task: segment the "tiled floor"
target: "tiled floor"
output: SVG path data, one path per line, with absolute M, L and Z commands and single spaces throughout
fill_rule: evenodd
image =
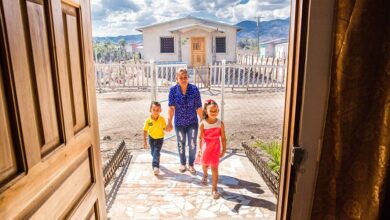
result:
M 218 188 L 222 197 L 215 201 L 211 196 L 211 173 L 209 169 L 209 186 L 204 186 L 200 183 L 202 174 L 200 165 L 194 166 L 198 171 L 197 175 L 192 175 L 188 172 L 182 173 L 178 172 L 179 162 L 174 139 L 164 143 L 161 156 L 160 175 L 156 176 L 152 173 L 151 162 L 151 156 L 148 150 L 132 151 L 133 158 L 108 214 L 109 219 L 168 219 L 172 218 L 181 219 L 230 219 L 234 218 L 257 219 L 275 219 L 276 199 L 243 152 L 228 152 L 220 163 Z

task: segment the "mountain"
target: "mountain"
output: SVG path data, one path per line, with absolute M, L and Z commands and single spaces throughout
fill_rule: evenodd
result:
M 260 22 L 260 36 L 261 42 L 263 42 L 275 39 L 284 38 L 288 38 L 290 21 L 290 17 L 286 19 L 279 19 L 267 21 Z M 235 25 L 243 29 L 237 33 L 237 42 L 243 39 L 257 39 L 257 22 L 247 20 L 240 22 Z M 102 37 L 93 37 L 94 42 L 99 42 L 110 41 L 114 43 L 118 43 L 120 39 L 125 39 L 127 43 L 141 43 L 142 45 L 143 39 L 142 34 L 137 35 L 112 36 Z
M 93 41 L 98 42 L 110 41 L 113 43 L 117 43 L 122 39 L 123 39 L 128 43 L 135 43 L 139 44 L 140 42 L 142 45 L 143 38 L 142 34 L 138 34 L 140 35 L 132 35 L 116 36 L 98 37 L 93 37 Z
M 267 21 L 260 22 L 260 38 L 261 42 L 263 42 L 275 39 L 284 38 L 288 38 L 290 22 L 290 18 L 286 18 L 288 19 L 279 19 Z M 248 20 L 240 22 L 235 25 L 243 29 L 237 33 L 237 41 L 241 40 L 242 39 L 253 39 L 257 38 L 257 22 L 253 21 L 246 21 Z

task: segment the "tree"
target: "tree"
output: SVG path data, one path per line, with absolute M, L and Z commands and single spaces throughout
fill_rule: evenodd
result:
M 120 54 L 121 58 L 120 60 L 126 60 L 126 49 L 127 41 L 126 43 L 125 39 L 121 38 L 119 41 L 120 50 Z

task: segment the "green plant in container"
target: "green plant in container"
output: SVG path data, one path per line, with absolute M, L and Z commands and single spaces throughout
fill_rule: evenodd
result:
M 255 141 L 257 142 L 253 145 L 256 147 L 258 147 L 263 150 L 270 156 L 270 160 L 267 165 L 273 171 L 278 174 L 280 173 L 280 168 L 281 148 L 281 143 L 278 141 L 267 142 L 259 141 Z

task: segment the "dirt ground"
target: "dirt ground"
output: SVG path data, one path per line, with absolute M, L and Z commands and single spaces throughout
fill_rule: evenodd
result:
M 284 91 L 277 90 L 247 91 L 233 91 L 226 90 L 224 96 L 224 120 L 228 142 L 227 143 L 228 148 L 233 149 L 241 149 L 241 142 L 247 142 L 251 143 L 256 140 L 269 141 L 282 139 L 282 131 L 284 104 Z M 148 115 L 151 94 L 145 91 L 143 92 L 134 91 L 132 92 L 121 92 L 97 93 L 97 103 L 102 156 L 105 163 L 121 140 L 125 140 L 126 146 L 130 149 L 139 149 L 143 147 L 143 124 L 145 119 Z M 211 98 L 221 104 L 221 95 L 219 91 L 201 91 L 202 101 Z M 158 97 L 162 104 L 162 115 L 167 120 L 167 114 L 168 104 L 167 100 L 168 94 L 165 92 L 159 92 Z M 174 137 L 174 131 L 166 133 L 166 137 Z

